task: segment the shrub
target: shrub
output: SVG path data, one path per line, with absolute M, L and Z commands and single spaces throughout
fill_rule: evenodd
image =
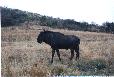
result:
M 60 66 L 56 66 L 51 70 L 51 74 L 57 76 L 64 75 L 65 71 L 66 72 L 64 68 Z
M 79 70 L 87 72 L 85 71 L 94 71 L 92 72 L 96 71 L 106 68 L 106 62 L 105 61 L 100 59 L 95 59 L 97 60 L 85 61 L 81 61 L 76 64 L 76 68 L 77 66 Z

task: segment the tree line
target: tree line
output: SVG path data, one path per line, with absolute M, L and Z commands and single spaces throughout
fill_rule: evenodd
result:
M 1 25 L 2 27 L 13 26 L 18 26 L 22 24 L 22 23 L 26 23 L 28 24 L 32 22 L 32 25 L 36 25 L 47 26 L 55 28 L 61 28 L 65 29 L 63 28 L 67 29 L 65 28 L 72 30 L 84 31 L 99 32 L 114 33 L 114 22 L 105 22 L 101 25 L 100 25 L 93 23 L 89 24 L 88 22 L 78 22 L 72 19 L 65 19 L 55 18 L 47 16 L 45 16 L 35 13 L 28 12 L 26 11 L 22 11 L 18 9 L 13 9 L 5 7 L 0 7 L 1 9 Z

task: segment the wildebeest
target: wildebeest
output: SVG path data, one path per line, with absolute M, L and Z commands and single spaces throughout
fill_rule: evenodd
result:
M 47 31 L 43 31 L 41 32 L 40 33 L 37 39 L 37 42 L 40 43 L 44 42 L 50 45 L 52 49 L 52 56 L 51 63 L 53 63 L 53 59 L 55 52 L 56 51 L 60 61 L 61 61 L 59 50 L 60 49 L 68 49 L 66 50 L 70 49 L 71 51 L 71 55 L 70 59 L 71 61 L 74 56 L 74 50 L 76 53 L 76 59 L 79 59 L 79 48 L 80 40 L 77 36 L 71 35 L 65 35 L 59 32 Z

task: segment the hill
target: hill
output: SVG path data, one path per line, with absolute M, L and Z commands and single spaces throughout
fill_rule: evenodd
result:
M 90 24 L 86 22 L 79 22 L 75 21 L 72 19 L 65 19 L 55 18 L 47 16 L 45 16 L 35 13 L 28 12 L 26 11 L 22 11 L 18 9 L 13 9 L 5 7 L 0 7 L 1 9 L 1 26 L 4 27 L 11 26 L 15 26 L 30 25 L 38 25 L 51 27 L 55 28 L 59 28 L 72 30 L 81 31 L 86 31 L 97 32 L 101 32 L 114 33 L 114 22 L 105 22 L 101 25 L 100 25 L 93 23 Z

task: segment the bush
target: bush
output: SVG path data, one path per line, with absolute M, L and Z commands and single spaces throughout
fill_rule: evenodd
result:
M 61 76 L 63 76 L 65 72 L 66 72 L 64 68 L 60 66 L 55 66 L 51 71 L 52 75 L 57 76 L 63 75 Z
M 76 64 L 76 68 L 77 66 L 79 70 L 87 72 L 85 71 L 94 71 L 92 72 L 97 71 L 103 69 L 107 67 L 106 64 L 107 63 L 103 60 L 97 59 L 96 60 L 86 61 L 80 61 L 80 62 Z

